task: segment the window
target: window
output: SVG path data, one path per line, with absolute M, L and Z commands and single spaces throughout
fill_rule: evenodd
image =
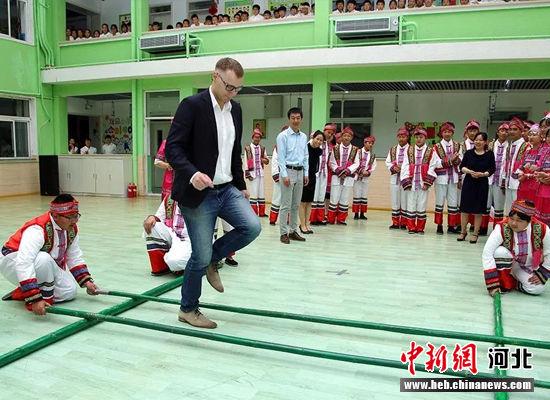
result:
M 29 101 L 16 99 L 0 98 L 0 158 L 25 158 L 30 156 L 29 145 L 29 130 L 30 125 L 29 108 Z
M 189 8 L 188 13 L 190 17 L 193 13 L 198 15 L 200 20 L 203 21 L 206 16 L 209 15 L 209 8 L 212 4 L 212 1 L 206 0 L 198 0 L 193 1 L 189 1 Z M 218 7 L 220 7 L 219 4 Z M 220 9 L 219 12 L 221 12 Z
M 351 127 L 354 132 L 353 144 L 359 147 L 363 147 L 363 141 L 365 137 L 370 135 L 373 115 L 373 100 L 369 99 L 347 99 L 343 100 L 332 100 L 330 108 L 330 120 L 338 125 L 340 130 L 347 126 Z
M 3 34 L 19 40 L 29 40 L 31 36 L 29 29 L 32 24 L 30 19 L 31 15 L 30 11 L 32 8 L 31 0 L 0 0 L 0 34 Z
M 165 5 L 163 6 L 156 6 L 150 7 L 149 21 L 150 25 L 156 22 L 159 24 L 159 30 L 167 29 L 165 28 L 170 24 L 174 25 L 172 18 L 172 12 L 171 5 Z
M 179 98 L 179 91 L 165 91 L 161 92 L 146 92 L 146 118 L 157 117 L 167 117 L 171 118 L 175 113 L 180 101 Z

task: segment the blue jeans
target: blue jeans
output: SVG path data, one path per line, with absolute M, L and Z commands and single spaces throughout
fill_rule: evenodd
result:
M 191 243 L 192 251 L 191 256 L 186 266 L 181 291 L 181 311 L 188 312 L 198 309 L 203 276 L 211 263 L 219 261 L 228 255 L 244 247 L 250 243 L 260 234 L 261 228 L 259 219 L 252 210 L 249 202 L 238 189 L 229 184 L 219 189 L 204 189 L 208 191 L 202 203 L 197 208 L 180 207 L 181 212 L 184 217 Z M 235 228 L 212 243 L 213 231 L 217 217 L 221 217 Z

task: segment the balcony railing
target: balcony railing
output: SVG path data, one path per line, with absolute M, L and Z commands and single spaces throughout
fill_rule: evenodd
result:
M 169 58 L 184 58 L 237 53 L 255 53 L 302 49 L 360 46 L 410 44 L 442 42 L 491 41 L 497 40 L 550 38 L 550 2 L 529 1 L 513 3 L 486 3 L 477 5 L 394 10 L 348 14 L 328 17 L 329 34 L 322 38 L 316 37 L 318 24 L 313 18 L 284 21 L 208 26 L 194 29 L 184 28 L 142 33 L 136 43 L 137 48 L 133 53 L 131 37 L 62 42 L 59 46 L 59 67 L 125 62 Z M 363 24 L 376 19 L 391 19 L 396 21 L 397 28 L 387 35 L 367 34 L 344 38 L 338 32 L 338 23 L 356 21 Z M 182 35 L 185 44 L 178 49 L 165 52 L 143 52 L 140 46 L 141 39 L 167 36 Z

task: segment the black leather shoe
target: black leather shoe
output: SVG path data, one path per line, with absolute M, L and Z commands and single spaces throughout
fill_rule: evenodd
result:
M 239 264 L 236 260 L 231 257 L 226 257 L 224 263 L 230 266 L 231 266 L 235 267 L 239 265 Z
M 307 240 L 306 239 L 302 237 L 301 237 L 296 231 L 289 234 L 288 237 L 290 240 L 301 241 L 303 242 Z
M 437 228 L 436 233 L 440 235 L 443 235 L 444 234 L 443 230 L 443 226 L 441 225 L 437 225 Z
M 449 226 L 447 230 L 447 233 L 458 234 L 462 233 L 461 232 L 461 228 L 458 226 Z

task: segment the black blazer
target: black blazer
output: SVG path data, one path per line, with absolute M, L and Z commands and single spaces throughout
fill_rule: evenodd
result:
M 206 195 L 208 188 L 201 191 L 195 189 L 190 182 L 191 177 L 198 171 L 207 174 L 213 181 L 218 157 L 218 143 L 216 122 L 209 89 L 198 94 L 188 97 L 181 101 L 173 120 L 166 143 L 165 151 L 167 162 L 174 168 L 175 175 L 172 190 L 172 198 L 183 206 L 194 208 L 200 205 Z M 235 139 L 233 147 L 231 163 L 232 183 L 237 189 L 242 190 L 247 189 L 242 168 L 241 149 L 242 125 L 242 111 L 239 103 L 231 101 L 232 107 L 231 111 L 235 129 Z

